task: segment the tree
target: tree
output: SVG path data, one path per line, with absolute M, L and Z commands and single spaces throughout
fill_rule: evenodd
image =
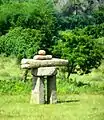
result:
M 26 0 L 20 0 L 25 2 L 15 2 L 15 1 L 10 3 L 1 5 L 0 8 L 0 35 L 4 35 L 8 32 L 10 28 L 21 27 L 24 29 L 30 28 L 31 29 L 39 30 L 43 36 L 41 41 L 40 42 L 40 47 L 41 49 L 45 49 L 48 52 L 50 52 L 50 48 L 55 41 L 54 40 L 54 36 L 58 35 L 57 34 L 57 22 L 54 9 L 53 8 L 53 4 L 48 0 L 27 0 L 27 3 Z M 12 1 L 14 0 L 10 0 Z
M 26 58 L 28 57 L 29 58 L 33 57 L 37 52 L 40 49 L 39 45 L 40 47 L 40 41 L 41 41 L 43 36 L 39 30 L 32 29 L 28 28 L 29 29 L 24 29 L 21 27 L 17 27 L 14 29 L 9 30 L 9 32 L 7 34 L 0 37 L 0 54 L 3 53 L 7 56 L 11 55 L 15 55 L 18 59 L 19 60 L 20 60 L 25 57 Z
M 97 41 L 95 41 L 89 36 L 85 35 L 79 36 L 75 34 L 72 33 L 72 31 L 62 31 L 64 32 L 60 32 L 60 39 L 57 44 L 57 45 L 54 46 L 53 54 L 58 57 L 65 58 L 63 59 L 68 59 L 69 61 L 68 71 L 69 75 L 68 75 L 69 77 L 71 73 L 73 73 L 86 74 L 90 72 L 92 68 L 96 68 L 100 65 L 102 57 L 101 51 L 100 48 L 96 42 Z

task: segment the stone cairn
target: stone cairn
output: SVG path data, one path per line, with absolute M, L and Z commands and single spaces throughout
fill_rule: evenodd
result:
M 40 55 L 36 55 L 32 58 L 34 59 L 22 59 L 21 64 L 21 68 L 26 69 L 31 69 L 31 71 L 33 78 L 33 86 L 32 90 L 30 103 L 35 104 L 44 104 L 45 102 L 45 92 L 44 77 L 48 78 L 47 79 L 47 103 L 54 104 L 52 103 L 57 103 L 56 86 L 56 77 L 57 71 L 56 67 L 59 66 L 64 66 L 68 65 L 68 60 L 53 58 L 52 59 L 52 55 L 46 55 L 46 52 L 43 50 L 41 50 L 37 53 Z

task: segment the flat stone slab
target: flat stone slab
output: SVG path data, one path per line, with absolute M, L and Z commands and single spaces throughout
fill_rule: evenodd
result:
M 21 68 L 25 69 L 32 68 L 46 67 L 50 67 L 59 66 L 64 66 L 68 65 L 68 60 L 61 59 L 53 58 L 50 60 L 41 60 L 27 59 L 22 59 L 21 64 Z
M 36 55 L 32 58 L 35 60 L 51 60 L 52 59 L 52 55 Z
M 38 76 L 36 77 L 45 76 L 53 76 L 57 74 L 57 72 L 56 67 L 41 67 L 36 69 L 32 69 L 32 71 L 31 71 L 33 76 Z

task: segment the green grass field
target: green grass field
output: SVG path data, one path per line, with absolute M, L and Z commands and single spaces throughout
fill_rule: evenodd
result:
M 58 99 L 59 103 L 50 105 L 30 105 L 29 102 L 29 97 L 31 96 L 12 96 L 6 95 L 0 96 L 0 120 L 104 120 L 104 96 L 102 95 L 90 95 L 86 94 L 76 95 L 72 95 L 68 94 L 70 95 L 59 96 L 58 94 Z
M 21 70 L 19 65 L 16 64 L 16 59 L 12 57 L 13 58 L 9 58 L 1 56 L 0 59 L 0 120 L 104 120 L 104 62 L 102 62 L 101 66 L 97 69 L 95 70 L 91 73 L 87 75 L 80 76 L 76 75 L 71 75 L 72 81 L 65 81 L 65 76 L 61 75 L 57 76 L 57 95 L 58 103 L 56 104 L 35 105 L 31 105 L 29 101 L 30 101 L 31 85 L 31 79 L 30 81 L 25 83 L 22 81 L 20 79 L 23 71 Z M 32 78 L 29 72 L 28 79 L 28 80 Z

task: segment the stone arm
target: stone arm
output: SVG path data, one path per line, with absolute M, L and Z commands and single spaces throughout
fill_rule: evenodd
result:
M 21 68 L 26 69 L 33 68 L 46 67 L 59 66 L 67 66 L 68 64 L 68 60 L 60 59 L 53 58 L 50 60 L 41 60 L 27 59 L 22 59 L 21 64 Z

